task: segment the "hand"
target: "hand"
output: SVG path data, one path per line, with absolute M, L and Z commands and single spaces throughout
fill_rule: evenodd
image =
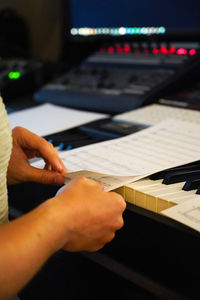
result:
M 103 185 L 95 181 L 82 177 L 78 177 L 70 182 L 69 184 L 62 187 L 58 192 L 56 196 L 53 200 L 55 205 L 54 210 L 55 214 L 60 216 L 59 217 L 60 222 L 63 222 L 62 226 L 63 230 L 63 249 L 69 251 L 97 251 L 114 238 L 115 232 L 123 226 L 123 221 L 122 214 L 126 206 L 124 199 L 119 194 L 112 192 L 105 192 L 103 189 Z M 65 232 L 65 228 L 67 228 L 67 233 Z
M 47 184 L 53 184 L 62 185 L 64 182 L 64 178 L 63 176 L 67 171 L 64 165 L 56 152 L 51 144 L 42 138 L 22 127 L 17 127 L 12 130 L 13 140 L 13 146 L 11 156 L 9 163 L 7 175 L 7 180 L 8 184 L 16 184 L 21 183 L 26 181 L 30 181 L 42 183 Z M 31 166 L 28 160 L 34 157 L 40 157 L 44 159 L 46 163 L 45 168 L 42 170 Z

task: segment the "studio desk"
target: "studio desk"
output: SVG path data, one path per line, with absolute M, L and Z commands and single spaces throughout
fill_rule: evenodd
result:
M 175 205 L 182 197 L 185 198 L 187 193 L 191 196 L 195 193 L 197 189 L 187 192 L 180 189 L 184 181 L 165 186 L 161 182 L 162 173 L 160 179 L 144 179 L 145 187 L 140 183 L 135 183 L 131 186 L 123 187 L 116 191 L 124 196 L 127 202 L 127 207 L 124 213 L 124 225 L 122 229 L 117 232 L 113 241 L 109 243 L 102 249 L 95 253 L 82 253 L 86 258 L 91 260 L 117 274 L 131 284 L 137 285 L 143 289 L 149 292 L 159 299 L 200 299 L 200 293 L 199 284 L 200 276 L 198 271 L 200 270 L 200 234 L 188 227 L 169 218 L 162 215 L 161 211 L 165 208 Z M 9 187 L 9 202 L 11 219 L 29 211 L 50 197 L 54 196 L 58 188 L 57 187 L 32 183 L 27 183 Z M 57 145 L 65 138 L 66 145 L 69 143 L 75 147 L 95 142 L 93 138 L 87 136 L 84 141 L 83 134 L 78 128 L 52 136 L 48 136 L 47 139 L 52 138 Z M 157 195 L 153 186 L 159 185 L 159 192 Z M 170 189 L 176 189 L 172 192 L 168 193 Z M 168 188 L 168 192 L 163 190 Z M 169 198 L 165 195 L 169 194 Z

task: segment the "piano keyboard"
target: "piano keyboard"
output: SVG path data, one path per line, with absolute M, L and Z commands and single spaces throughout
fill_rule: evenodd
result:
M 200 161 L 198 161 L 193 163 L 182 166 L 177 167 L 168 169 L 154 174 L 147 178 L 129 184 L 114 190 L 121 194 L 127 202 L 154 212 L 162 214 L 162 210 L 169 208 L 175 205 L 180 204 L 186 201 L 191 199 L 196 198 L 196 194 L 199 194 L 199 200 L 200 198 Z

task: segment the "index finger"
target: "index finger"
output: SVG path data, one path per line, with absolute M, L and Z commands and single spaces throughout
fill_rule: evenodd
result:
M 31 150 L 35 150 L 40 153 L 41 156 L 45 161 L 46 162 L 52 166 L 53 170 L 57 171 L 64 174 L 68 171 L 67 170 L 64 164 L 60 158 L 58 154 L 51 143 L 47 142 L 45 139 L 26 129 L 22 127 L 17 127 L 13 129 L 13 136 L 17 143 L 22 147 L 24 147 Z

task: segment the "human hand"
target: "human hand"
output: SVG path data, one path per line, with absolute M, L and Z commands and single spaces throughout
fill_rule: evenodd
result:
M 26 129 L 22 127 L 16 127 L 12 130 L 13 140 L 13 146 L 11 156 L 9 163 L 7 175 L 7 180 L 8 184 L 16 184 L 21 183 L 26 181 L 30 181 L 42 183 L 47 184 L 53 184 L 62 185 L 64 182 L 64 178 L 63 176 L 67 171 L 63 163 L 59 157 L 57 153 L 51 144 L 41 137 L 40 137 Z M 34 157 L 40 157 L 44 159 L 46 163 L 44 170 L 31 166 L 28 160 Z
M 62 187 L 53 199 L 55 205 L 54 210 L 55 214 L 59 216 L 59 220 L 62 224 L 63 235 L 62 248 L 68 251 L 97 251 L 114 238 L 115 232 L 123 226 L 123 219 L 122 214 L 126 206 L 124 199 L 119 194 L 112 192 L 105 192 L 102 184 L 84 177 L 78 177 L 70 182 L 69 184 Z

